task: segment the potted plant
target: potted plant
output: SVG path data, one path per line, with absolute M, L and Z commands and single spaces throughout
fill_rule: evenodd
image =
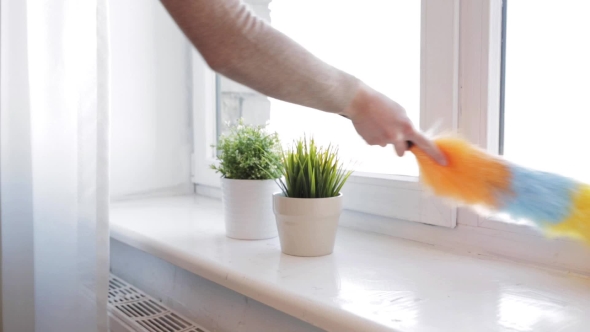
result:
M 276 218 L 282 252 L 289 255 L 300 256 L 321 256 L 331 254 L 333 251 L 339 219 L 342 208 L 342 196 L 341 189 L 352 172 L 344 169 L 337 156 L 337 149 L 332 146 L 325 148 L 318 147 L 313 139 L 308 140 L 304 138 L 299 140 L 288 150 L 282 153 L 282 177 L 279 181 L 281 192 L 273 194 L 273 208 Z
M 235 125 L 230 127 L 229 133 L 221 136 L 217 145 L 219 164 L 210 166 L 221 175 L 222 198 L 224 207 L 224 216 L 227 236 L 232 238 L 252 240 L 272 238 L 277 236 L 277 231 L 272 210 L 272 194 L 278 190 L 276 179 L 281 176 L 281 151 L 279 139 L 277 133 L 268 133 L 265 126 L 245 125 L 241 119 Z

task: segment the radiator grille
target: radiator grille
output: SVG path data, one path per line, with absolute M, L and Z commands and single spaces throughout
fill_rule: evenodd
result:
M 113 314 L 138 332 L 207 332 L 206 330 L 179 314 L 167 308 L 117 276 L 111 275 L 109 282 L 108 304 L 110 312 Z

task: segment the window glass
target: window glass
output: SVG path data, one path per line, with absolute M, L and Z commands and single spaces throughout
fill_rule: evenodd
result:
M 590 100 L 588 96 L 590 89 L 590 21 L 587 17 L 590 12 L 590 2 L 583 0 L 564 0 L 560 1 L 536 0 L 518 0 L 508 2 L 506 20 L 506 58 L 504 119 L 504 156 L 510 160 L 536 169 L 553 172 L 573 177 L 586 182 L 590 182 L 590 158 L 587 154 L 587 146 L 590 142 Z

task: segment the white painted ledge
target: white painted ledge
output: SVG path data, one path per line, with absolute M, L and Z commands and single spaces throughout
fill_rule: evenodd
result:
M 316 258 L 299 258 L 281 254 L 278 239 L 255 241 L 242 241 L 225 238 L 221 204 L 219 200 L 195 196 L 181 196 L 128 201 L 113 204 L 111 212 L 111 236 L 116 239 L 297 318 L 329 331 L 586 331 L 590 321 L 590 279 L 582 276 L 537 268 L 511 262 L 442 251 L 430 246 L 386 236 L 340 228 L 334 255 Z

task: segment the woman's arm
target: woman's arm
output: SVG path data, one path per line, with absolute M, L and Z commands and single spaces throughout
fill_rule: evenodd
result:
M 161 0 L 164 5 L 213 70 L 233 80 L 274 98 L 334 113 L 341 113 L 350 102 L 358 87 L 359 81 L 354 77 L 323 62 L 292 40 L 257 17 L 240 0 Z

